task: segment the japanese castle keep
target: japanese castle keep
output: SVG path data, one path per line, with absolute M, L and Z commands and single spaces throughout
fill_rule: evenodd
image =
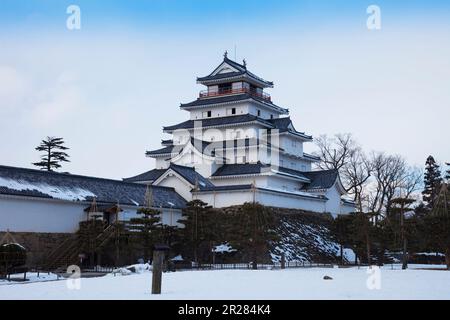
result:
M 188 200 L 199 199 L 216 208 L 227 207 L 252 202 L 283 209 L 299 209 L 318 213 L 345 214 L 354 211 L 354 204 L 346 199 L 337 170 L 313 171 L 314 163 L 321 160 L 303 151 L 304 143 L 312 141 L 312 137 L 296 129 L 290 119 L 288 109 L 276 105 L 265 90 L 273 87 L 273 83 L 262 79 L 248 70 L 245 61 L 241 64 L 231 60 L 225 55 L 223 61 L 209 75 L 197 78 L 197 82 L 206 87 L 195 101 L 180 105 L 181 109 L 189 112 L 189 119 L 181 123 L 164 127 L 163 131 L 169 136 L 158 150 L 147 151 L 147 157 L 153 158 L 156 164 L 154 169 L 121 181 L 16 167 L 0 166 L 0 239 L 11 232 L 33 255 L 32 264 L 62 243 L 75 240 L 82 222 L 100 218 L 108 227 L 99 236 L 109 239 L 117 222 L 125 222 L 137 216 L 137 210 L 147 205 L 147 194 L 151 194 L 152 206 L 161 212 L 162 223 L 166 225 L 177 225 Z M 63 252 L 76 258 L 80 249 L 74 246 L 75 250 Z
M 155 169 L 124 180 L 129 182 L 174 188 L 185 200 L 199 199 L 215 207 L 224 207 L 254 201 L 270 206 L 308 210 L 318 212 L 329 212 L 334 216 L 354 211 L 354 204 L 343 198 L 345 194 L 337 170 L 312 171 L 312 164 L 320 159 L 303 151 L 303 143 L 312 141 L 312 137 L 302 132 L 296 130 L 289 116 L 289 110 L 276 105 L 265 89 L 273 87 L 273 83 L 257 76 L 248 70 L 245 61 L 241 64 L 229 59 L 225 52 L 223 62 L 208 75 L 196 79 L 198 83 L 206 87 L 195 101 L 180 105 L 181 109 L 189 112 L 189 119 L 181 123 L 163 127 L 164 133 L 171 135 L 171 139 L 162 140 L 162 148 L 146 152 L 147 157 L 154 158 L 156 163 Z

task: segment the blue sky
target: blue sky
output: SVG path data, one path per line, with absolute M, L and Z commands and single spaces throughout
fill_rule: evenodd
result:
M 178 109 L 179 103 L 193 101 L 203 88 L 195 83 L 196 76 L 207 75 L 221 61 L 223 52 L 227 50 L 240 61 L 245 57 L 252 72 L 275 82 L 275 88 L 268 90 L 276 104 L 289 108 L 297 129 L 314 135 L 352 132 L 365 149 L 404 155 L 412 165 L 422 166 L 428 154 L 433 154 L 439 162 L 450 161 L 449 132 L 445 128 L 450 117 L 450 19 L 450 3 L 446 1 L 220 1 L 216 0 L 164 1 L 100 1 L 0 0 L 0 133 L 11 137 L 0 141 L 0 164 L 29 167 L 38 157 L 33 148 L 43 136 L 54 135 L 65 137 L 73 160 L 63 169 L 76 173 L 115 178 L 130 176 L 152 168 L 152 161 L 144 157 L 144 151 L 160 147 L 161 127 L 186 120 L 189 115 Z M 69 31 L 66 27 L 66 7 L 75 3 L 81 7 L 81 30 Z M 370 31 L 366 29 L 367 8 L 371 3 L 381 7 L 382 30 Z M 312 144 L 305 149 L 313 151 Z
M 259 28 L 277 27 L 297 22 L 317 24 L 344 23 L 364 22 L 364 18 L 359 13 L 370 4 L 375 4 L 383 8 L 386 19 L 407 20 L 433 16 L 428 22 L 436 23 L 440 21 L 446 24 L 450 10 L 450 2 L 443 0 L 352 1 L 320 0 L 311 0 L 307 1 L 291 0 L 280 1 L 268 0 L 250 0 L 244 1 L 226 0 L 143 0 L 121 1 L 117 0 L 103 1 L 81 0 L 76 1 L 54 0 L 2 0 L 0 7 L 0 19 L 3 27 L 22 28 L 30 27 L 39 28 L 54 28 L 54 32 L 66 18 L 64 14 L 68 5 L 75 4 L 82 8 L 84 26 L 90 30 L 102 30 L 102 28 L 151 28 L 171 30 L 202 29 L 207 32 L 205 27 L 210 26 L 225 27 L 233 29 L 246 28 L 254 28 L 256 23 Z

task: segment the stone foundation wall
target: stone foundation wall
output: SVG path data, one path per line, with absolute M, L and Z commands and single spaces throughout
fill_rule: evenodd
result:
M 22 232 L 10 232 L 15 241 L 27 249 L 27 265 L 30 267 L 36 267 L 41 265 L 44 260 L 45 256 L 47 255 L 54 249 L 71 235 L 70 233 L 44 233 Z M 6 232 L 0 231 L 0 241 L 5 236 Z

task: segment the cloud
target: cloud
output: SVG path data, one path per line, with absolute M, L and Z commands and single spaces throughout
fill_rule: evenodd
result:
M 0 65 L 0 113 L 12 110 L 26 97 L 27 85 L 25 80 L 19 73 L 16 69 L 10 66 Z
M 54 125 L 61 121 L 69 121 L 74 114 L 81 112 L 84 108 L 82 91 L 79 87 L 63 78 L 60 78 L 52 87 L 38 93 L 36 97 L 34 98 L 35 104 L 32 108 L 29 119 L 35 126 L 47 126 Z

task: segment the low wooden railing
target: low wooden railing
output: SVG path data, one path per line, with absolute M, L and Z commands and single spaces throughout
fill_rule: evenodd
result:
M 202 98 L 207 98 L 216 97 L 235 94 L 240 94 L 247 93 L 251 95 L 262 99 L 271 102 L 271 96 L 268 94 L 264 92 L 258 92 L 255 90 L 247 88 L 237 88 L 233 89 L 220 89 L 217 91 L 211 91 L 205 90 L 200 92 L 199 97 Z

